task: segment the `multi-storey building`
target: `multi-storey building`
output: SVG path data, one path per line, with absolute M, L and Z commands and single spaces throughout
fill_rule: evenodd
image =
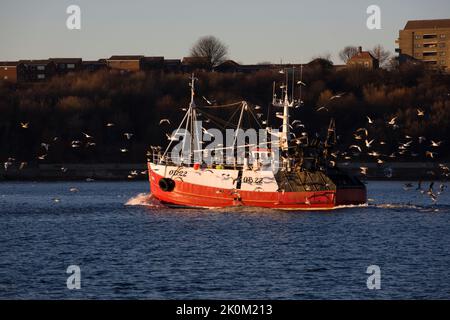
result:
M 450 19 L 442 19 L 438 20 L 420 20 L 408 21 L 404 29 L 400 31 L 398 40 L 396 41 L 399 47 L 396 51 L 399 53 L 399 58 L 400 62 L 413 61 L 419 60 L 431 66 L 444 69 L 450 72 Z

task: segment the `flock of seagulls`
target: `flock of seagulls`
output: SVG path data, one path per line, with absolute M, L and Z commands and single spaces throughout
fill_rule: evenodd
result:
M 409 135 L 405 135 L 405 141 L 399 142 L 397 150 L 388 155 L 386 155 L 379 151 L 375 150 L 375 145 L 383 146 L 387 145 L 386 141 L 377 141 L 376 139 L 369 137 L 369 129 L 365 128 L 359 128 L 352 134 L 355 142 L 348 147 L 349 152 L 340 152 L 345 160 L 351 160 L 365 154 L 376 159 L 373 159 L 379 164 L 385 163 L 386 158 L 392 159 L 402 155 L 409 155 L 416 157 L 420 155 L 419 153 L 412 150 L 413 144 L 415 143 L 416 139 Z M 435 149 L 441 147 L 443 141 L 430 140 L 429 145 L 424 155 L 428 158 L 434 159 L 438 154 Z M 386 121 L 386 125 L 394 130 L 399 128 L 399 124 L 397 122 L 398 117 L 394 117 Z M 423 136 L 417 138 L 418 144 L 424 146 L 424 145 L 428 139 Z M 374 126 L 374 122 L 370 116 L 366 116 L 369 127 L 370 128 Z M 417 108 L 419 117 L 424 116 L 425 112 Z M 331 154 L 336 158 L 338 153 Z M 367 169 L 365 168 L 364 172 L 367 174 Z
M 416 188 L 414 189 L 414 187 L 412 183 L 406 183 L 403 188 L 405 191 L 409 191 L 413 189 L 419 192 L 423 195 L 428 195 L 433 203 L 437 202 L 439 196 L 447 189 L 447 185 L 443 184 L 445 183 L 440 183 L 438 191 L 434 190 L 434 186 L 435 182 L 431 182 L 428 188 L 423 190 L 422 185 L 422 181 L 419 181 Z M 446 169 L 448 173 L 449 168 L 446 168 Z
M 94 138 L 91 134 L 85 132 L 81 132 L 80 136 L 81 136 L 85 139 L 79 140 L 72 140 L 70 143 L 70 148 L 75 149 L 88 148 L 92 148 L 97 145 Z M 47 159 L 49 151 L 55 142 L 59 141 L 59 137 L 54 137 L 51 142 L 40 142 L 40 151 L 36 158 L 39 162 Z M 4 170 L 7 171 L 14 165 L 17 164 L 20 171 L 26 168 L 29 162 L 22 162 L 18 163 L 15 158 L 11 157 L 4 163 Z M 20 122 L 20 128 L 27 131 L 30 127 L 30 122 Z M 131 140 L 135 134 L 129 132 L 124 132 L 123 135 L 126 140 Z M 138 175 L 136 171 L 131 171 L 128 177 L 133 178 Z M 105 124 L 106 127 L 111 128 L 117 126 L 113 123 L 109 122 Z M 62 166 L 60 169 L 62 173 L 68 173 L 68 168 Z M 119 151 L 121 153 L 127 153 L 130 151 L 126 148 L 120 148 Z M 161 123 L 166 122 L 170 123 L 169 119 L 163 119 Z M 93 179 L 88 179 L 85 181 L 93 181 Z
M 387 155 L 378 150 L 376 146 L 384 146 L 387 142 L 370 137 L 370 129 L 375 126 L 375 121 L 368 115 L 366 115 L 368 128 L 359 128 L 352 134 L 355 142 L 350 145 L 346 151 L 337 151 L 330 154 L 334 159 L 330 160 L 330 166 L 335 167 L 339 157 L 345 160 L 351 160 L 365 154 L 370 157 L 374 158 L 375 162 L 380 165 L 384 164 L 387 158 L 393 159 L 399 156 L 408 154 L 415 157 L 419 156 L 419 153 L 413 151 L 413 146 L 417 141 L 419 145 L 427 146 L 425 153 L 425 158 L 435 159 L 438 154 L 437 149 L 442 146 L 443 141 L 438 141 L 422 136 L 415 138 L 409 135 L 405 135 L 405 140 L 399 143 L 396 151 Z M 96 146 L 95 138 L 90 134 L 82 131 L 81 134 L 84 139 L 71 141 L 70 145 L 72 149 L 87 148 L 92 148 Z M 440 194 L 446 189 L 446 185 L 442 183 L 437 193 L 433 188 L 435 183 L 433 181 L 427 190 L 423 190 L 420 181 L 416 190 L 428 195 L 435 203 Z M 330 102 L 343 97 L 346 93 L 336 93 L 328 99 L 329 102 L 315 108 L 315 112 L 328 112 Z M 40 145 L 42 152 L 36 157 L 40 161 L 45 160 L 53 143 L 43 142 Z M 386 120 L 385 124 L 394 130 L 400 128 L 397 115 L 390 119 Z M 299 120 L 294 120 L 290 125 L 291 130 L 298 129 L 305 130 L 305 125 Z M 5 172 L 16 163 L 16 159 L 10 157 L 4 164 Z M 138 172 L 136 169 L 129 172 L 128 178 L 133 179 L 141 174 L 144 175 L 147 171 Z M 449 167 L 439 163 L 439 167 L 445 176 L 449 177 Z M 307 132 L 301 132 L 298 139 L 295 133 L 292 134 L 298 143 L 307 136 Z M 360 169 L 360 174 L 366 177 L 369 173 L 369 168 L 361 166 Z M 420 108 L 416 108 L 417 117 L 422 118 L 426 115 L 425 111 Z M 164 118 L 159 120 L 159 125 L 171 125 L 170 119 Z M 20 126 L 23 130 L 27 130 L 31 127 L 29 122 L 21 122 Z M 123 135 L 126 140 L 131 140 L 135 134 L 128 132 L 124 132 Z M 215 101 L 202 96 L 203 100 L 209 105 L 215 104 Z M 175 141 L 179 138 L 166 134 L 168 141 Z M 160 147 L 150 146 L 153 153 L 161 151 Z M 22 170 L 27 166 L 27 162 L 21 162 L 18 170 Z M 115 123 L 109 122 L 104 125 L 109 128 L 115 127 Z M 120 153 L 129 153 L 128 149 L 124 147 L 119 149 Z M 306 83 L 302 81 L 297 81 L 297 85 L 307 87 Z M 404 189 L 409 190 L 414 187 L 410 184 L 405 184 Z M 207 129 L 202 128 L 203 133 L 208 135 L 213 136 Z M 263 113 L 259 112 L 255 115 L 260 119 L 263 117 Z M 61 172 L 66 173 L 68 169 L 61 166 Z M 262 110 L 261 106 L 255 105 L 254 110 Z M 78 192 L 77 188 L 72 188 L 70 192 Z M 296 108 L 301 106 L 303 102 L 300 100 Z M 58 141 L 59 137 L 54 137 L 53 142 Z M 224 180 L 232 178 L 224 176 Z M 152 153 L 148 150 L 147 157 Z M 265 120 L 262 124 L 266 124 Z

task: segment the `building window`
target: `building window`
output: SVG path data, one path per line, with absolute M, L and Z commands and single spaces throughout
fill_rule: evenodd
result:
M 38 74 L 37 76 L 37 80 L 38 79 L 40 80 L 45 79 L 45 74 Z
M 425 52 L 424 51 L 423 56 L 436 56 L 437 54 L 437 52 Z
M 415 39 L 418 40 L 422 38 L 422 36 L 420 35 L 415 35 Z
M 74 69 L 75 67 L 75 65 L 73 64 L 67 64 L 67 69 Z
M 415 55 L 416 57 L 420 57 L 423 55 L 420 53 L 416 53 Z
M 445 43 L 440 43 L 439 46 L 441 48 L 445 48 Z
M 441 65 L 445 65 L 446 63 L 446 61 L 445 60 L 441 60 L 440 64 L 441 62 Z
M 37 65 L 37 70 L 45 70 L 45 66 L 39 65 L 38 67 Z
M 6 67 L 4 67 L 4 70 L 8 70 L 8 68 Z
M 421 48 L 421 44 L 415 44 L 415 48 Z
M 425 49 L 426 48 L 436 48 L 437 46 L 437 44 L 435 43 L 427 43 L 423 45 Z
M 437 38 L 437 35 L 435 34 L 425 34 L 427 35 L 423 35 L 423 39 L 433 39 Z
M 445 56 L 447 54 L 445 53 L 447 52 L 444 51 L 440 52 L 441 57 L 442 56 Z
M 446 37 L 446 35 L 445 34 L 441 34 L 440 37 L 441 39 L 445 39 Z

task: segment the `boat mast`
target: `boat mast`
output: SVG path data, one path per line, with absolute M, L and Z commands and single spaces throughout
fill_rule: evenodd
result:
M 282 118 L 283 122 L 282 127 L 282 131 L 279 136 L 280 140 L 280 147 L 282 151 L 288 151 L 289 147 L 290 137 L 290 125 L 289 121 L 290 117 L 289 112 L 289 108 L 293 106 L 293 101 L 290 101 L 288 91 L 289 86 L 288 79 L 288 70 L 286 69 L 282 72 L 286 73 L 286 83 L 282 86 L 283 90 L 284 98 L 277 100 L 274 94 L 274 99 L 272 104 L 277 107 L 283 107 L 283 116 Z
M 200 150 L 199 134 L 197 130 L 197 117 L 195 99 L 194 101 L 195 95 L 195 81 L 197 80 L 192 73 L 190 82 L 191 92 L 191 97 L 187 113 L 187 117 L 185 130 L 185 134 L 183 140 L 183 145 L 182 149 L 183 155 L 185 154 L 186 144 L 189 143 L 189 160 L 195 160 L 195 152 Z M 190 134 L 190 141 L 188 142 L 186 138 L 188 133 Z M 194 159 L 191 159 L 192 156 Z

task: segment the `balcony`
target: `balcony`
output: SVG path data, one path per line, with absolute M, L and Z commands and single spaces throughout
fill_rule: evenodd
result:
M 437 39 L 437 34 L 424 34 L 423 37 L 423 39 Z

